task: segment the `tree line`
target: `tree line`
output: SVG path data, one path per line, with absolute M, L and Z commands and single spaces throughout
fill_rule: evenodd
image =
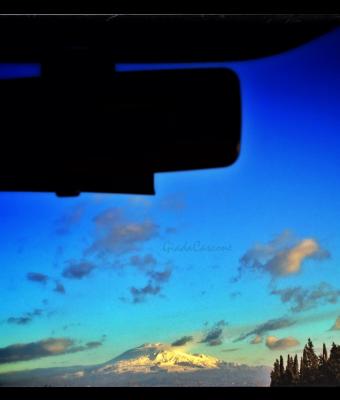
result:
M 293 356 L 288 355 L 285 366 L 282 354 L 280 358 L 275 360 L 273 369 L 271 373 L 271 386 L 340 386 L 340 346 L 333 343 L 329 355 L 325 344 L 323 344 L 322 354 L 317 355 L 314 350 L 314 346 L 310 338 L 304 348 L 302 356 L 299 361 L 297 354 L 293 357 Z

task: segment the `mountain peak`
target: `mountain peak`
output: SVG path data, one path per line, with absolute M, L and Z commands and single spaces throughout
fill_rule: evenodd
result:
M 162 343 L 145 343 L 145 344 L 129 350 L 100 367 L 98 372 L 108 373 L 113 372 L 141 372 L 164 371 L 179 371 L 190 371 L 198 369 L 211 369 L 218 368 L 222 362 L 217 358 L 201 354 L 191 354 L 179 350 L 175 350 L 169 345 Z

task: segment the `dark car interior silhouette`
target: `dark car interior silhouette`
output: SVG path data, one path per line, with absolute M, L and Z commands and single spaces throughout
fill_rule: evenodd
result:
M 0 63 L 33 63 L 39 67 L 39 75 L 29 78 L 0 81 L 2 118 L 2 155 L 0 163 L 0 191 L 46 191 L 64 195 L 76 195 L 83 192 L 131 193 L 154 194 L 153 174 L 157 172 L 188 170 L 228 166 L 235 162 L 241 149 L 241 96 L 238 78 L 230 69 L 203 69 L 172 71 L 144 71 L 125 73 L 114 70 L 116 63 L 165 63 L 250 60 L 277 54 L 296 47 L 331 30 L 339 24 L 338 16 L 246 16 L 224 15 L 214 16 L 120 15 L 113 18 L 104 16 L 0 16 L 0 37 L 6 37 L 0 48 Z M 233 37 L 233 41 L 225 41 L 224 37 Z

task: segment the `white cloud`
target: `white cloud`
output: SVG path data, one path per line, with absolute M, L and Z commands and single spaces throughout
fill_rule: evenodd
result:
M 329 257 L 330 253 L 322 248 L 316 239 L 312 238 L 306 238 L 298 240 L 294 239 L 292 235 L 289 231 L 284 231 L 283 233 L 266 244 L 256 244 L 243 255 L 240 260 L 239 272 L 240 276 L 244 270 L 251 269 L 270 274 L 274 278 L 297 274 L 301 269 L 304 262 L 309 259 L 322 260 Z

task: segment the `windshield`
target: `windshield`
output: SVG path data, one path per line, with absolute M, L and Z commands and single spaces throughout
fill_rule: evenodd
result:
M 242 98 L 242 140 L 240 157 L 232 167 L 200 171 L 156 174 L 156 196 L 84 194 L 74 198 L 57 198 L 54 194 L 0 193 L 0 385 L 96 386 L 183 385 L 270 386 L 274 361 L 282 355 L 285 368 L 288 355 L 296 356 L 300 365 L 305 345 L 310 337 L 316 355 L 322 354 L 324 342 L 329 355 L 332 342 L 339 343 L 340 258 L 339 241 L 340 197 L 339 179 L 340 113 L 340 31 L 335 31 L 290 52 L 256 61 L 186 65 L 117 65 L 118 70 L 209 67 L 230 67 L 240 77 Z

